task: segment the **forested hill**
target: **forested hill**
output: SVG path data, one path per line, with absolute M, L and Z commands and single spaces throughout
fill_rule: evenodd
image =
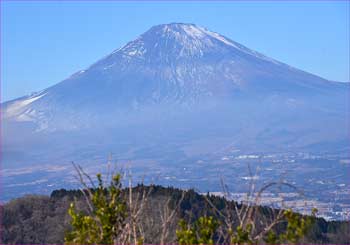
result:
M 57 190 L 52 192 L 51 196 L 30 195 L 10 201 L 1 207 L 2 219 L 0 243 L 11 244 L 63 244 L 65 234 L 70 228 L 70 217 L 67 211 L 71 202 L 75 201 L 76 207 L 82 210 L 86 210 L 86 205 L 84 197 L 80 191 L 76 190 L 63 190 Z M 222 219 L 214 210 L 213 206 L 208 204 L 208 200 L 214 205 L 217 210 L 223 210 L 228 206 L 235 204 L 217 196 L 204 196 L 199 194 L 192 190 L 184 191 L 170 187 L 152 186 L 153 187 L 138 186 L 133 189 L 134 199 L 140 199 L 143 193 L 147 193 L 147 200 L 141 220 L 144 234 L 144 243 L 151 243 L 155 244 L 160 243 L 162 221 L 161 219 L 167 211 L 169 213 L 177 208 L 179 209 L 169 223 L 169 234 L 164 242 L 169 243 L 176 243 L 176 231 L 180 219 L 183 218 L 192 224 L 199 216 L 209 215 L 213 216 L 219 220 Z M 317 218 L 302 243 L 320 243 L 345 244 L 350 241 L 350 221 L 334 221 L 328 222 L 321 218 Z M 272 217 L 277 210 L 264 207 L 257 207 L 256 219 L 256 225 L 257 229 L 263 229 L 259 225 L 262 221 Z M 277 234 L 286 229 L 285 224 L 281 224 L 276 229 Z M 127 197 L 129 190 L 124 190 L 124 196 Z M 233 223 L 237 222 L 237 217 L 233 217 Z M 238 208 L 242 208 L 242 205 L 237 204 Z

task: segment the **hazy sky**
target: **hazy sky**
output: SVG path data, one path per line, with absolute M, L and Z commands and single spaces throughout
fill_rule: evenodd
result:
M 349 1 L 327 1 L 261 2 L 189 2 L 122 2 L 118 1 L 98 2 L 87 1 L 67 2 L 40 1 L 36 2 L 1 2 L 1 100 L 5 101 L 40 90 L 59 82 L 78 70 L 83 69 L 127 42 L 134 39 L 153 25 L 174 22 L 194 23 L 220 33 L 266 55 L 296 67 L 331 80 L 349 81 Z

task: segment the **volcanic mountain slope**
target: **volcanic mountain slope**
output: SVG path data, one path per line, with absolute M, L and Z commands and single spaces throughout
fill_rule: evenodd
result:
M 14 152 L 25 152 L 44 145 L 46 150 L 50 150 L 50 142 L 55 141 L 54 147 L 59 142 L 74 142 L 72 136 L 83 139 L 86 135 L 103 136 L 105 145 L 129 139 L 147 138 L 147 142 L 167 142 L 176 138 L 180 144 L 197 139 L 203 139 L 213 141 L 217 138 L 231 139 L 237 147 L 249 147 L 256 150 L 265 148 L 297 148 L 326 145 L 332 148 L 349 147 L 348 125 L 349 112 L 348 108 L 349 84 L 329 81 L 267 57 L 227 38 L 219 34 L 192 24 L 173 23 L 155 26 L 137 38 L 98 61 L 85 70 L 79 71 L 63 81 L 38 93 L 3 103 L 2 108 L 4 154 L 10 155 Z

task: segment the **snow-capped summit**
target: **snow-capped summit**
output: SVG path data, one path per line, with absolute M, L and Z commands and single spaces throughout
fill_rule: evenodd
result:
M 240 49 L 239 45 L 218 34 L 192 24 L 173 23 L 171 24 L 167 24 L 155 26 L 135 40 L 129 43 L 118 52 L 133 56 L 135 55 L 142 56 L 153 55 L 166 56 L 175 55 L 177 59 L 184 56 L 202 57 L 205 53 L 223 51 L 219 49 L 228 49 L 232 47 Z M 163 51 L 167 49 L 167 53 Z
M 215 54 L 227 54 L 243 53 L 246 55 L 272 62 L 280 63 L 248 48 L 215 32 L 210 31 L 202 27 L 197 26 L 193 24 L 175 23 L 167 24 L 154 26 L 134 40 L 126 44 L 125 46 L 114 51 L 109 57 L 111 59 L 121 56 L 125 58 L 136 58 L 153 64 L 161 62 L 168 63 L 173 63 L 186 58 L 201 58 Z

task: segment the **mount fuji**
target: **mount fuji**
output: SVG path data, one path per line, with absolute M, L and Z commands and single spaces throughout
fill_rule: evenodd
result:
M 340 149 L 349 149 L 349 84 L 330 81 L 280 62 L 248 48 L 226 37 L 193 24 L 173 23 L 155 26 L 135 39 L 83 70 L 77 72 L 61 82 L 40 92 L 3 103 L 1 107 L 2 112 L 2 145 L 3 167 L 23 166 L 32 164 L 55 163 L 71 161 L 96 161 L 111 152 L 124 159 L 158 159 L 166 156 L 174 162 L 180 159 L 231 149 L 255 152 L 313 150 L 336 151 Z

